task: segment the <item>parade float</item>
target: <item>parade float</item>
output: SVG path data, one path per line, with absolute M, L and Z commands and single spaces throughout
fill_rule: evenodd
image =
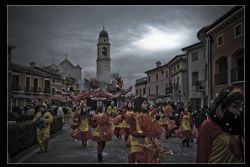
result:
M 112 78 L 113 78 L 110 84 L 105 84 L 106 85 L 104 89 L 99 85 L 103 85 L 103 83 L 102 83 L 95 78 L 85 79 L 84 80 L 84 84 L 85 90 L 81 91 L 77 90 L 74 90 L 74 89 L 71 82 L 70 82 L 69 78 L 66 77 L 64 84 L 66 86 L 61 90 L 55 89 L 55 92 L 64 96 L 68 96 L 72 101 L 74 103 L 81 102 L 79 101 L 89 99 L 97 101 L 99 100 L 104 101 L 111 101 L 116 100 L 122 96 L 126 95 L 126 94 L 132 90 L 132 85 L 125 89 L 123 86 L 123 81 L 118 73 L 114 73 L 113 75 L 112 73 Z

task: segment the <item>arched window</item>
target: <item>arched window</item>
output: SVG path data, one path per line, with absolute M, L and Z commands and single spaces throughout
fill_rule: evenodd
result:
M 103 47 L 102 50 L 102 54 L 103 56 L 107 56 L 107 48 Z

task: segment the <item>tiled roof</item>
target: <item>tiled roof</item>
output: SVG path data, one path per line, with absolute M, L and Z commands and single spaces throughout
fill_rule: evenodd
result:
M 9 67 L 10 72 L 11 71 L 18 72 L 25 74 L 35 75 L 40 76 L 52 78 L 59 78 L 57 79 L 62 78 L 58 75 L 52 74 L 49 72 L 38 67 L 33 68 L 20 65 L 19 64 L 11 63 Z

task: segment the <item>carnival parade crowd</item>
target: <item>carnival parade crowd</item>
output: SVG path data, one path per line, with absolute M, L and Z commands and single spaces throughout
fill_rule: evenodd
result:
M 159 163 L 161 155 L 166 154 L 169 148 L 163 148 L 159 143 L 159 139 L 163 137 L 167 140 L 174 136 L 180 139 L 180 143 L 185 147 L 189 147 L 191 141 L 197 143 L 197 150 L 196 163 L 244 163 L 244 95 L 239 89 L 230 87 L 222 90 L 209 107 L 205 105 L 199 110 L 193 110 L 190 102 L 185 105 L 181 102 L 174 103 L 170 101 L 150 104 L 147 98 L 143 97 L 137 97 L 136 99 L 126 101 L 120 109 L 115 106 L 113 100 L 109 106 L 102 104 L 98 105 L 94 113 L 91 112 L 91 107 L 87 105 L 87 100 L 83 99 L 74 103 L 67 117 L 63 116 L 65 121 L 71 123 L 72 132 L 70 134 L 73 139 L 80 140 L 83 148 L 88 147 L 88 139 L 97 143 L 97 158 L 99 162 L 104 161 L 102 153 L 107 143 L 114 137 L 121 140 L 123 144 L 130 148 L 130 152 L 128 155 L 128 163 Z M 42 104 L 35 115 L 33 122 L 37 125 L 37 139 L 40 146 L 40 152 L 48 152 L 49 140 L 49 135 L 50 125 L 53 121 L 52 115 L 47 108 L 46 104 Z

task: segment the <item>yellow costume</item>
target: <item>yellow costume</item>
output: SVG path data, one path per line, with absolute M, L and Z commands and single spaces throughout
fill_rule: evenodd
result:
M 143 152 L 143 146 L 139 146 L 142 145 L 146 145 L 148 142 L 148 138 L 143 138 L 131 136 L 131 153 L 138 152 Z M 139 126 L 138 127 L 138 123 L 136 123 L 136 130 L 138 133 L 142 133 L 142 132 Z M 136 120 L 137 122 L 137 119 Z
M 107 113 L 110 117 L 110 115 L 115 116 L 119 115 L 118 114 L 117 107 L 113 106 L 114 107 L 110 106 L 107 108 Z
M 190 119 L 190 116 L 188 115 L 183 115 L 181 125 L 181 127 L 183 131 L 188 130 L 192 131 L 191 130 Z
M 161 125 L 168 124 L 168 120 L 169 121 L 167 117 L 161 117 L 159 121 L 160 126 Z
M 41 119 L 39 120 L 43 121 L 43 127 L 41 129 L 37 128 L 37 139 L 40 146 L 40 148 L 44 147 L 46 151 L 47 147 L 48 149 L 48 144 L 50 136 L 50 125 L 53 121 L 53 117 L 50 112 L 46 112 L 42 117 L 42 113 L 40 112 L 38 112 L 35 116 L 33 120 L 34 123 L 37 119 Z
M 89 131 L 89 124 L 87 116 L 86 118 L 81 120 L 80 124 L 79 128 L 80 126 L 80 131 L 86 132 L 84 131 Z

